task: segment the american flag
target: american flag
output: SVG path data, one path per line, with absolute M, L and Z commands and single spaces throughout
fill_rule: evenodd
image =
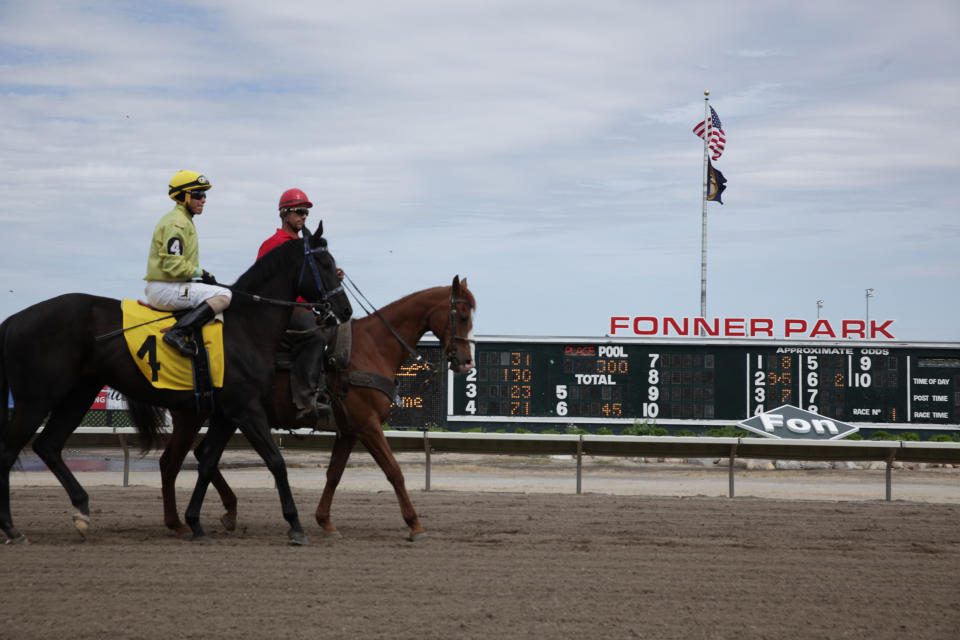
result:
M 711 115 L 711 130 L 710 134 L 709 149 L 713 151 L 712 159 L 715 161 L 720 158 L 725 148 L 725 136 L 720 119 L 711 105 L 710 109 Z M 699 137 L 703 139 L 706 126 L 706 121 L 696 124 L 692 131 Z

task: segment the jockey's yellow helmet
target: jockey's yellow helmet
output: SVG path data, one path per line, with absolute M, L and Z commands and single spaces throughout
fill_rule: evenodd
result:
M 196 172 L 187 170 L 180 170 L 170 179 L 169 188 L 169 197 L 175 201 L 180 203 L 184 202 L 185 195 L 192 191 L 205 191 L 211 188 L 211 184 L 206 177 Z

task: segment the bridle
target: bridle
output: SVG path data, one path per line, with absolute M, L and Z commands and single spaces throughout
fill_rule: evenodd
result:
M 339 285 L 335 288 L 327 291 L 323 284 L 316 261 L 315 254 L 328 252 L 327 246 L 323 245 L 316 247 L 310 247 L 309 237 L 304 237 L 304 258 L 297 284 L 298 295 L 302 293 L 303 280 L 308 264 L 316 287 L 321 295 L 320 300 L 309 304 L 317 313 L 319 322 L 326 325 L 334 325 L 340 322 L 333 312 L 330 297 L 344 292 L 343 286 Z
M 469 305 L 468 300 L 461 298 L 455 298 L 451 288 L 451 293 L 447 324 L 446 339 L 444 347 L 444 354 L 449 361 L 451 368 L 458 368 L 462 363 L 457 354 L 456 345 L 457 341 L 465 342 L 469 345 L 475 345 L 476 341 L 470 338 L 455 335 L 455 323 L 457 319 L 456 303 L 461 303 Z

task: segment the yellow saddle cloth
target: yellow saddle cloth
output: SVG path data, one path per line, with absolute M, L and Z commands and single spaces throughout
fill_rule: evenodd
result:
M 125 299 L 121 303 L 125 341 L 132 357 L 143 374 L 156 388 L 176 390 L 190 390 L 194 389 L 192 361 L 162 340 L 162 330 L 175 324 L 174 318 L 150 322 L 158 318 L 169 316 L 171 312 L 154 310 L 141 304 L 137 300 Z M 224 366 L 224 353 L 221 321 L 215 321 L 204 326 L 202 332 L 209 359 L 210 373 L 214 387 L 219 388 L 223 386 Z

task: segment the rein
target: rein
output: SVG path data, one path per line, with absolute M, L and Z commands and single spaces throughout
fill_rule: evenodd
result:
M 430 374 L 415 393 L 420 394 L 443 369 L 443 363 L 444 357 L 452 362 L 458 362 L 452 348 L 454 340 L 476 343 L 468 338 L 453 335 L 453 324 L 456 314 L 455 303 L 460 302 L 468 302 L 464 299 L 455 299 L 451 290 L 450 306 L 447 323 L 447 339 L 441 351 L 441 361 L 439 366 L 428 360 L 406 342 L 372 303 L 366 297 L 346 273 L 345 280 L 349 286 L 347 290 L 361 308 L 370 315 L 375 315 L 414 359 L 417 363 L 421 363 L 430 370 Z
M 434 369 L 435 365 L 429 361 L 425 361 L 422 355 L 409 345 L 383 316 L 379 311 L 366 297 L 359 289 L 349 276 L 345 272 L 344 276 L 349 285 L 347 291 L 355 300 L 360 307 L 369 315 L 375 315 L 387 328 L 391 333 L 406 350 L 419 363 L 424 363 L 429 369 Z M 435 376 L 439 369 L 430 376 Z
M 220 286 L 231 290 L 232 293 L 241 295 L 255 302 L 268 304 L 276 306 L 312 308 L 317 306 L 317 303 L 290 301 L 265 297 L 258 295 L 235 289 L 231 286 L 221 285 Z M 338 287 L 337 289 L 332 291 L 331 295 L 342 291 L 342 287 Z

